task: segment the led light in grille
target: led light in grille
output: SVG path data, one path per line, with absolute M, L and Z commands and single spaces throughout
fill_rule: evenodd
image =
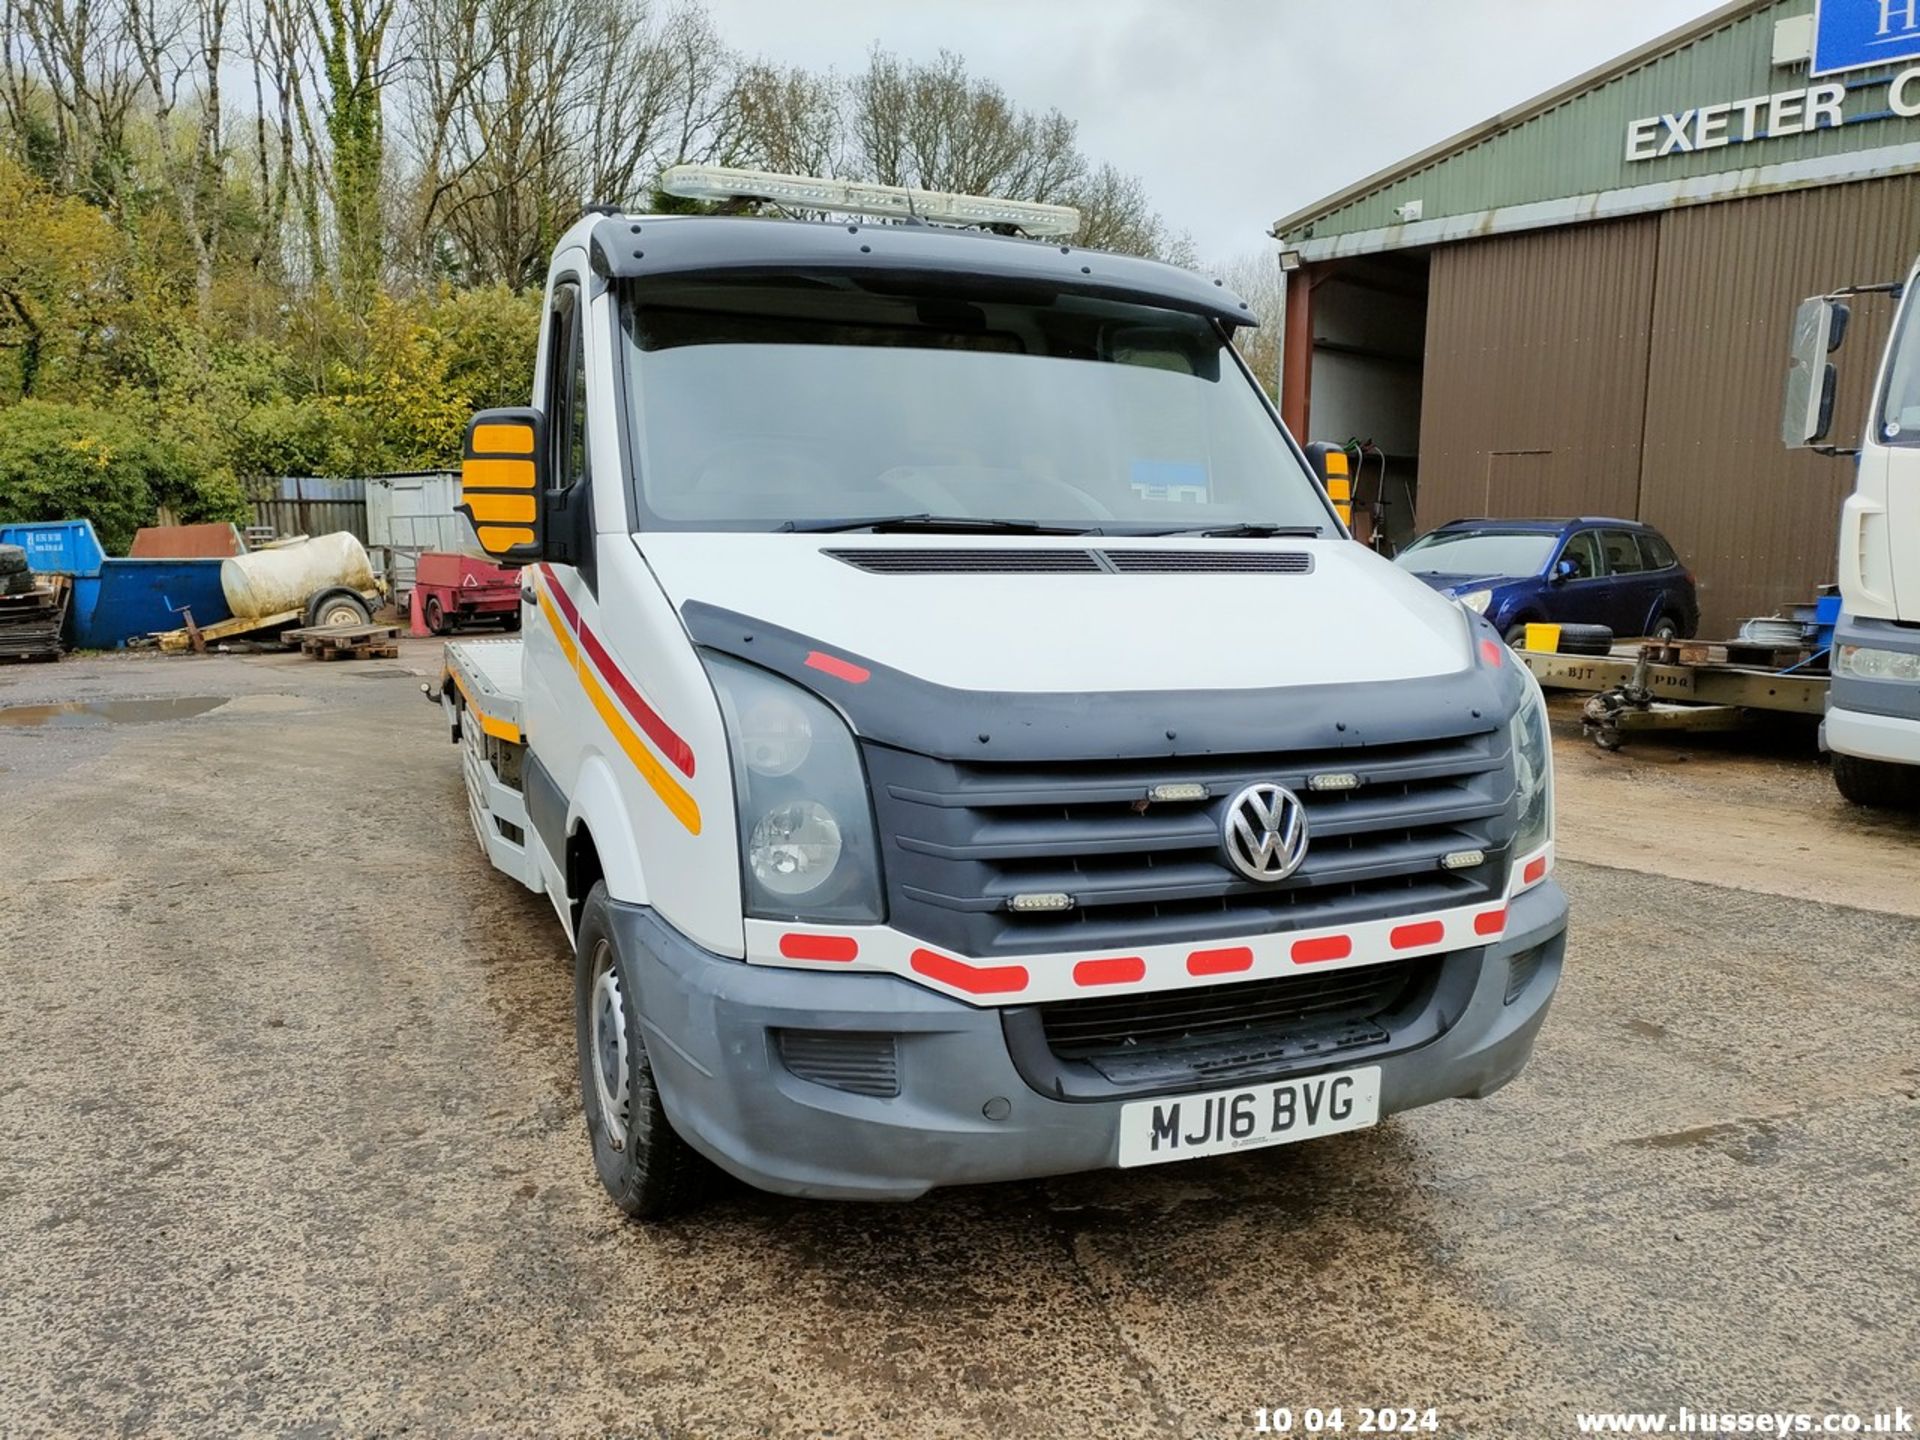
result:
M 1359 788 L 1361 784 L 1360 776 L 1352 772 L 1323 772 L 1309 777 L 1308 784 L 1309 789 L 1315 791 L 1347 791 Z
M 1481 849 L 1465 849 L 1446 853 L 1441 857 L 1440 864 L 1443 869 L 1453 870 L 1471 868 L 1484 863 L 1485 855 Z
M 1023 913 L 1064 911 L 1072 908 L 1074 903 L 1073 896 L 1063 892 L 1029 892 L 1014 895 L 1008 899 L 1008 909 Z
M 1158 783 L 1147 791 L 1147 799 L 1154 802 L 1170 802 L 1195 801 L 1207 798 L 1208 792 L 1206 785 L 1196 782 Z

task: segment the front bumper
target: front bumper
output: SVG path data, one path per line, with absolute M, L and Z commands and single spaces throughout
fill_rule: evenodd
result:
M 1920 684 L 1896 679 L 1869 679 L 1835 673 L 1830 682 L 1827 714 L 1821 729 L 1821 743 L 1825 749 L 1859 758 L 1920 766 Z M 1920 654 L 1920 629 L 1883 620 L 1867 619 L 1842 614 L 1832 640 L 1836 650 L 1843 644 Z
M 763 1190 L 822 1198 L 911 1199 L 937 1186 L 1031 1178 L 1108 1167 L 1116 1163 L 1120 1109 L 1125 1100 L 1053 1100 L 1032 1089 L 1011 1060 L 1000 1011 L 975 1007 L 890 975 L 829 973 L 750 966 L 701 951 L 645 906 L 615 904 L 613 924 L 619 948 L 632 967 L 651 1060 L 666 1110 L 680 1135 L 723 1168 Z M 1512 1079 L 1526 1062 L 1563 968 L 1567 906 L 1563 891 L 1550 879 L 1512 900 L 1507 930 L 1500 942 L 1460 954 L 1478 958 L 1478 974 L 1464 1010 L 1434 1038 L 1414 1048 L 1361 1062 L 1380 1066 L 1382 1115 L 1450 1098 L 1485 1097 Z M 783 1028 L 896 1035 L 899 1094 L 888 1098 L 852 1093 L 798 1077 L 782 1063 L 774 1034 Z M 1508 1000 L 1509 959 L 1537 949 L 1541 954 L 1530 979 Z M 1338 1055 L 1277 1071 L 1270 1079 L 1346 1068 Z

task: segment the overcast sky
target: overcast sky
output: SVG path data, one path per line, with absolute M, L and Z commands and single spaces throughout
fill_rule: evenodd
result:
M 1142 177 L 1161 214 L 1191 233 L 1204 261 L 1223 261 L 1260 248 L 1274 219 L 1706 12 L 1705 0 L 1321 0 L 706 0 L 717 26 L 736 49 L 779 63 L 856 72 L 874 42 L 907 57 L 925 59 L 944 47 L 963 53 L 973 71 L 998 81 L 1018 104 L 1039 110 L 1055 105 L 1078 122 L 1082 149 Z

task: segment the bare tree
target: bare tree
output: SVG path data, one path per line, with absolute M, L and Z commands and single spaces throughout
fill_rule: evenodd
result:
M 832 176 L 843 168 L 844 125 L 840 85 L 831 74 L 817 75 L 799 67 L 781 68 L 759 60 L 742 66 L 734 77 L 730 106 L 733 121 L 724 134 L 730 146 L 716 158 L 724 162 L 785 173 Z
M 1246 303 L 1261 324 L 1236 331 L 1235 343 L 1260 383 L 1272 393 L 1277 383 L 1283 309 L 1284 277 L 1278 266 L 1277 252 L 1271 249 L 1248 251 L 1213 272 Z
M 129 0 L 128 35 L 152 109 L 158 165 L 169 188 L 194 257 L 196 310 L 202 336 L 212 331 L 213 285 L 222 241 L 226 209 L 226 156 L 221 87 L 229 0 Z
M 117 207 L 129 172 L 128 123 L 142 82 L 125 18 L 119 8 L 97 9 L 94 0 L 0 0 L 0 104 L 4 104 L 9 127 L 28 160 L 63 192 L 80 194 L 105 207 Z

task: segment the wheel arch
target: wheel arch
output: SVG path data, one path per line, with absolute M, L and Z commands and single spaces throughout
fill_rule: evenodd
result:
M 581 768 L 568 811 L 565 853 L 561 858 L 569 905 L 576 919 L 594 878 L 604 880 L 611 899 L 638 904 L 649 903 L 649 894 L 636 842 L 637 832 L 608 762 L 601 756 L 589 756 Z M 587 867 L 576 873 L 576 864 Z

